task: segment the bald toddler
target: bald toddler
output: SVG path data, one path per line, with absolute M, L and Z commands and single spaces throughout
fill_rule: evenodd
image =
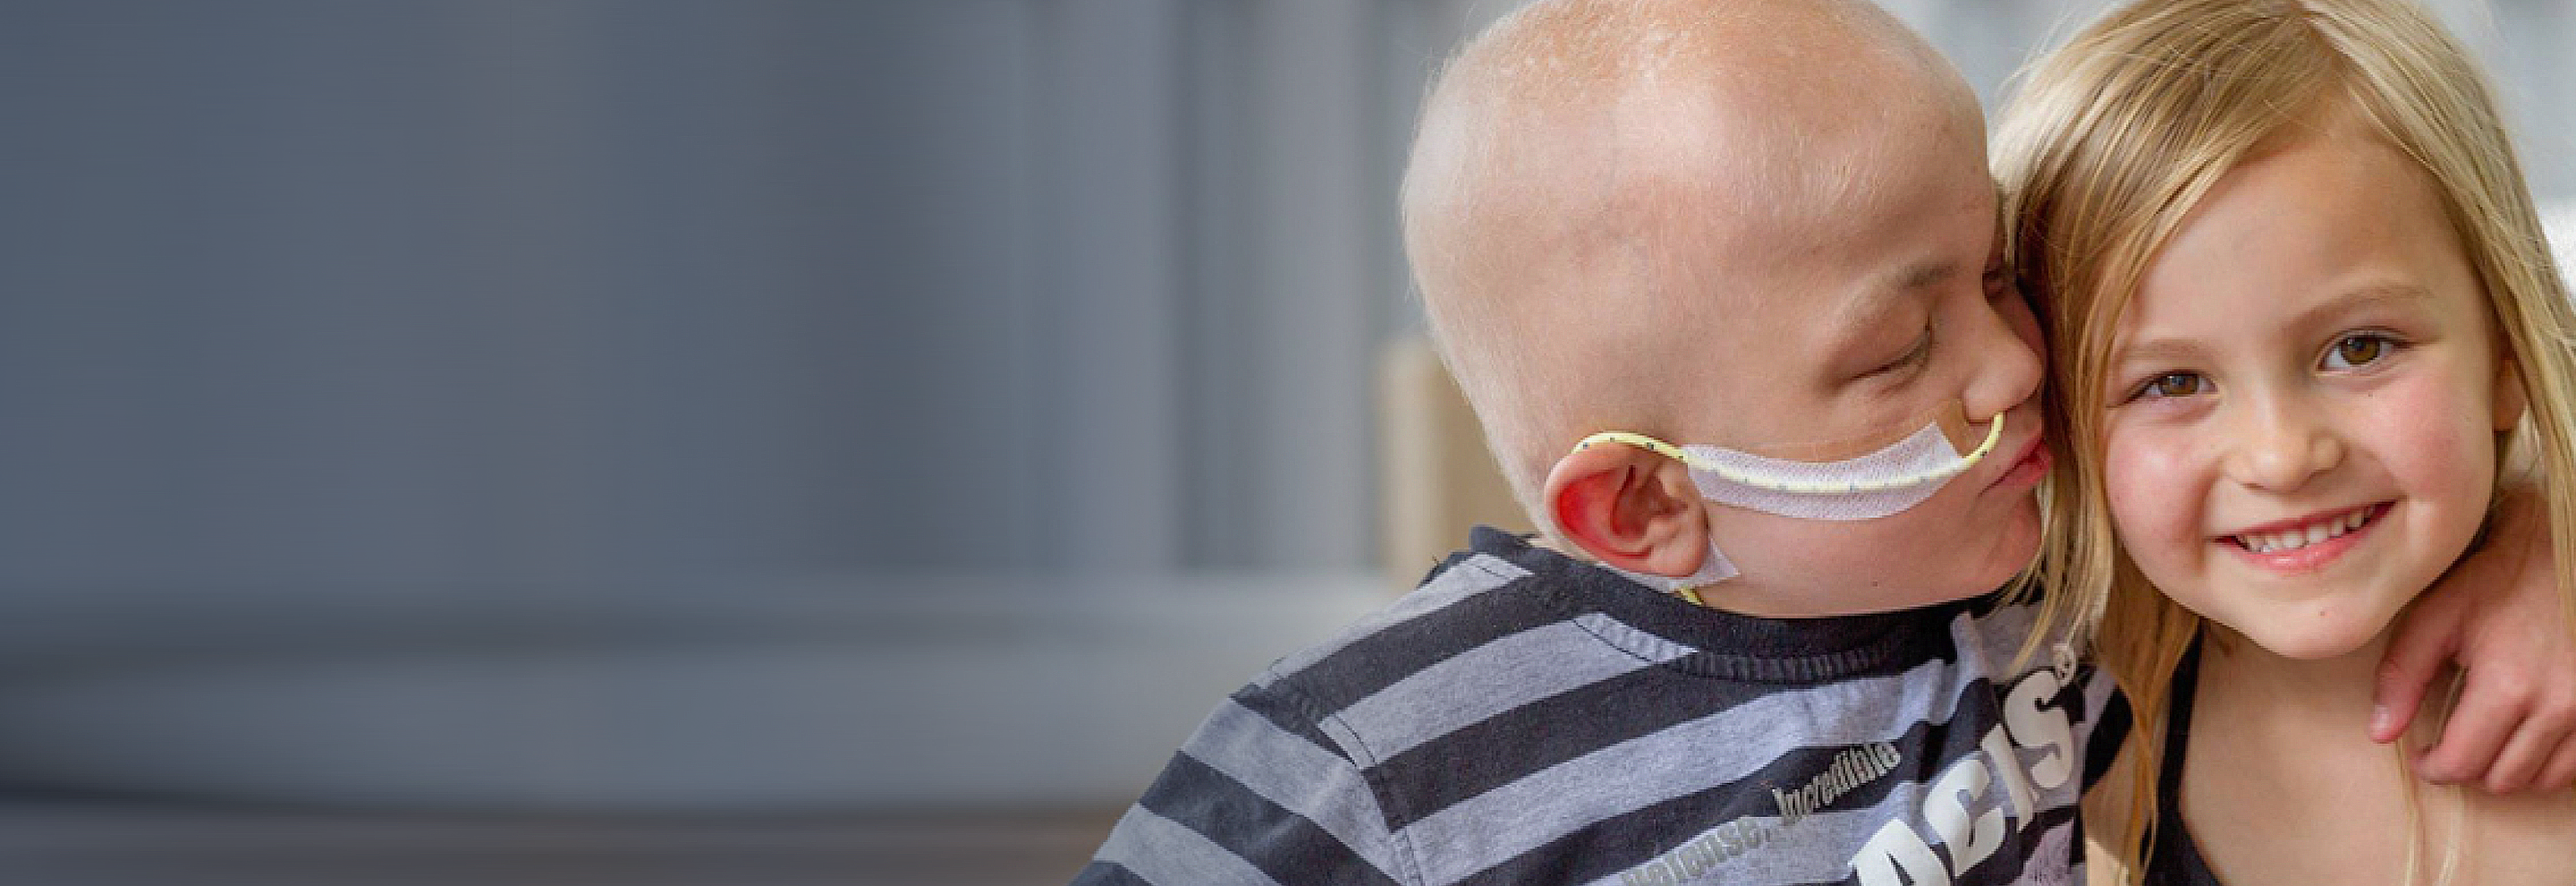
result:
M 2037 613 L 1995 592 L 2033 557 L 2040 523 L 2033 488 L 2049 466 L 2039 435 L 2037 323 L 2001 280 L 1981 118 L 1972 94 L 1930 47 L 1873 6 L 1829 0 L 1541 0 L 1473 38 L 1440 76 L 1423 114 L 1403 187 L 1406 247 L 1435 335 L 1522 503 L 1550 534 L 1542 544 L 1481 527 L 1416 590 L 1328 641 L 1284 658 L 1221 705 L 1116 828 L 1077 884 L 1883 884 L 2080 882 L 2074 814 L 2087 734 L 2102 716 L 2110 686 L 2065 660 L 2012 670 Z

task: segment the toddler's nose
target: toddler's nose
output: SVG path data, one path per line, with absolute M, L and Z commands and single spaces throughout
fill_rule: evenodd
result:
M 2040 353 L 2041 337 L 2038 321 L 2024 298 L 2016 290 L 1991 299 L 1976 340 L 1967 345 L 1981 364 L 1966 393 L 1965 402 L 1969 420 L 1982 422 L 2027 402 L 2038 393 L 2046 370 Z

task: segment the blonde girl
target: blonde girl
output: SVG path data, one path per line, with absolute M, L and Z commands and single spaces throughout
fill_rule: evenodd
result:
M 2054 433 L 2066 452 L 2049 495 L 2054 531 L 2043 572 L 2098 633 L 2097 655 L 2126 691 L 2137 721 L 2122 760 L 2088 809 L 2087 830 L 2106 842 L 2130 882 L 2567 882 L 2576 868 L 2576 804 L 2563 794 L 2505 798 L 2461 791 L 2421 796 L 2401 757 L 2359 736 L 2390 621 L 2478 540 L 2506 478 L 2530 473 L 2558 564 L 2576 564 L 2576 367 L 2567 344 L 2576 324 L 2490 93 L 2465 51 L 2424 12 L 2397 0 L 2162 0 L 2118 8 L 2036 66 L 2004 118 L 1995 149 L 2015 258 L 2053 344 Z

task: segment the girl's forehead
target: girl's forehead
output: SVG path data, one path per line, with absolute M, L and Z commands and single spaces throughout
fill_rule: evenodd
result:
M 2148 262 L 2134 297 L 2122 308 L 2117 327 L 2124 331 L 2175 321 L 2250 319 L 2268 308 L 2370 288 L 2411 285 L 2471 298 L 2482 295 L 2461 239 L 2430 176 L 2405 155 L 2377 138 L 2337 136 L 2301 140 L 2249 159 L 2224 174 Z

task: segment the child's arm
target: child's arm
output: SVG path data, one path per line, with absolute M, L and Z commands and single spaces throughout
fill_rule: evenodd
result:
M 2375 741 L 2390 742 L 2405 731 L 2444 664 L 2456 661 L 2465 672 L 2465 686 L 2436 746 L 2418 756 L 2416 770 L 2429 780 L 2479 783 L 2492 792 L 2564 790 L 2576 781 L 2576 638 L 2560 600 L 2544 509 L 2535 489 L 2517 488 L 2503 493 L 2489 538 L 2428 591 L 2399 624 L 2381 668 L 2371 733 Z

